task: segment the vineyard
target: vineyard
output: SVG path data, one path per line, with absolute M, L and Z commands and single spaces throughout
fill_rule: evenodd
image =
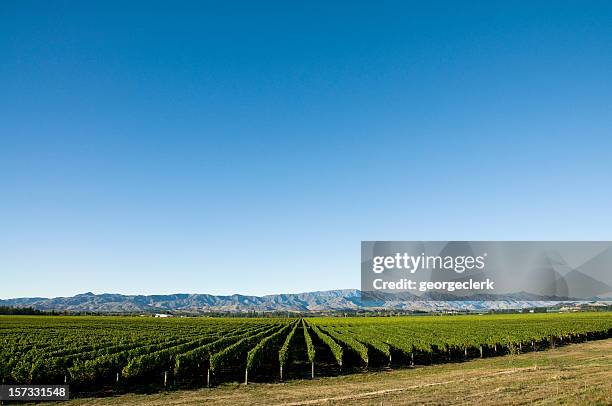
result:
M 368 368 L 400 368 L 444 362 L 457 362 L 467 359 L 542 350 L 571 343 L 610 337 L 612 330 L 612 313 L 596 313 L 394 317 L 316 318 L 299 319 L 207 318 L 156 319 L 140 317 L 0 316 L 0 378 L 3 383 L 70 383 L 72 391 L 130 390 L 147 386 L 156 388 L 210 386 L 229 381 L 255 382 L 310 378 L 356 372 Z

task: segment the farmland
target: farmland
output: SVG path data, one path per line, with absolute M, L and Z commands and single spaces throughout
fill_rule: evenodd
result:
M 170 406 L 205 405 L 209 406 L 242 405 L 255 406 L 284 405 L 358 405 L 369 406 L 466 404 L 484 406 L 492 406 L 526 404 L 533 405 L 612 405 L 612 380 L 609 375 L 612 370 L 612 338 L 573 344 L 559 347 L 551 351 L 538 351 L 500 357 L 477 358 L 463 362 L 437 364 L 432 366 L 364 371 L 358 374 L 348 374 L 335 377 L 320 377 L 314 380 L 293 380 L 282 383 L 262 383 L 247 386 L 235 383 L 224 383 L 212 389 L 205 388 L 165 391 L 148 394 L 128 393 L 112 397 L 75 399 L 66 404 L 72 406 Z
M 612 313 L 596 313 L 447 316 L 279 319 L 263 318 L 209 318 L 161 319 L 129 317 L 9 316 L 0 317 L 0 378 L 7 383 L 69 383 L 73 392 L 133 391 L 188 387 L 217 386 L 226 382 L 269 382 L 351 374 L 367 370 L 400 369 L 410 366 L 439 364 L 500 355 L 533 352 L 568 344 L 610 337 L 612 329 Z

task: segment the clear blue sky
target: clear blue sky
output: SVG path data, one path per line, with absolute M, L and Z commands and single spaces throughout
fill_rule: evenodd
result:
M 612 239 L 612 6 L 610 2 L 259 2 L 0 2 L 0 297 L 73 295 L 80 292 L 261 294 L 359 287 L 360 240 L 547 239 Z

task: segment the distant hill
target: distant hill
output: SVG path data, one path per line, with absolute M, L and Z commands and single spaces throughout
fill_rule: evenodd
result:
M 367 307 L 361 300 L 361 291 L 353 289 L 288 294 L 281 294 L 261 296 L 248 296 L 242 295 L 220 296 L 204 294 L 138 295 L 104 294 L 94 294 L 90 292 L 70 297 L 42 298 L 20 298 L 0 300 L 0 306 L 25 307 L 48 311 L 90 312 L 109 313 L 152 313 L 165 311 L 187 313 L 232 312 L 242 312 L 255 311 L 259 312 L 290 311 L 300 312 L 373 310 L 379 309 L 415 311 L 464 310 L 475 311 L 497 309 L 508 309 L 555 306 L 560 303 L 551 298 L 541 297 L 526 293 L 518 293 L 502 297 L 484 296 L 476 300 L 443 300 L 451 298 L 440 297 L 432 298 L 437 300 L 420 300 L 416 298 L 388 295 L 382 295 L 374 302 L 369 302 Z

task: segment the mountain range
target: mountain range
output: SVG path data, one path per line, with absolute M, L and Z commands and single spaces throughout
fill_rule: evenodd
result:
M 0 300 L 0 306 L 21 307 L 29 307 L 45 311 L 113 313 L 148 313 L 169 312 L 199 314 L 214 312 L 312 312 L 372 310 L 433 311 L 450 310 L 475 311 L 558 306 L 560 302 L 553 298 L 538 296 L 527 293 L 518 293 L 499 297 L 485 296 L 471 300 L 448 300 L 453 298 L 438 297 L 433 300 L 424 300 L 412 297 L 385 295 L 380 297 L 374 302 L 363 303 L 360 290 L 346 289 L 292 294 L 280 294 L 261 296 L 234 295 L 224 296 L 205 294 L 137 295 L 107 294 L 96 294 L 89 292 L 70 297 L 44 298 L 40 297 Z M 575 303 L 579 301 L 568 301 Z

